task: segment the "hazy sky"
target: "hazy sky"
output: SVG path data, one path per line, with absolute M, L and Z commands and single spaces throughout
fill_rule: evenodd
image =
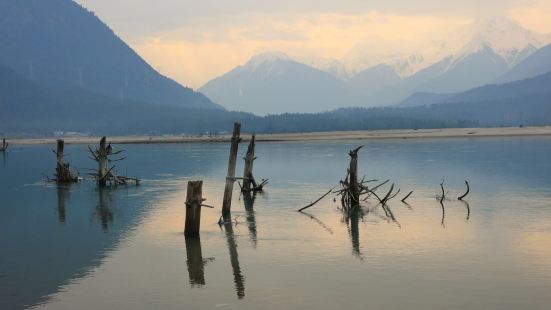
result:
M 341 58 L 355 45 L 368 41 L 380 42 L 380 49 L 398 45 L 408 50 L 444 36 L 448 32 L 475 19 L 498 15 L 511 17 L 529 29 L 544 33 L 551 32 L 551 0 L 385 0 L 277 0 L 121 0 L 75 0 L 80 4 L 93 11 L 155 68 L 185 85 L 195 88 L 235 67 L 259 52 L 277 50 L 285 52 L 295 57 L 308 57 Z

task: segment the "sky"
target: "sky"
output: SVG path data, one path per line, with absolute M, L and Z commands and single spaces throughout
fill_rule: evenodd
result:
M 154 0 L 75 0 L 96 14 L 147 61 L 160 72 L 189 87 L 198 88 L 213 78 L 221 75 L 246 61 L 256 54 L 268 51 L 282 51 L 297 59 L 342 58 L 354 47 L 366 42 L 376 42 L 381 51 L 398 46 L 405 51 L 419 48 L 476 19 L 499 15 L 512 18 L 528 29 L 542 33 L 551 33 L 551 0 L 385 0 L 277 0 Z

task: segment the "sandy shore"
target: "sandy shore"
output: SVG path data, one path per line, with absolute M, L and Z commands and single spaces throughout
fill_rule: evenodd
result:
M 351 131 L 325 132 L 280 134 L 261 134 L 257 135 L 257 141 L 311 141 L 326 140 L 399 139 L 419 139 L 442 138 L 481 137 L 533 136 L 551 136 L 551 126 L 546 126 L 542 127 L 528 127 L 482 128 L 438 129 L 404 130 Z M 179 143 L 202 142 L 222 142 L 229 141 L 231 135 L 224 135 L 215 137 L 199 136 L 110 136 L 109 141 L 116 144 L 147 143 Z M 54 144 L 57 138 L 35 138 L 31 139 L 21 139 L 7 140 L 12 145 Z M 67 144 L 93 144 L 99 142 L 99 137 L 62 137 Z M 251 136 L 248 134 L 242 135 L 245 141 Z

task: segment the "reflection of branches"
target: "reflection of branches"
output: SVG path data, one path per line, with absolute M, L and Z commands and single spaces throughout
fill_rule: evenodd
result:
M 314 216 L 308 213 L 304 212 L 299 212 L 302 214 L 308 217 L 312 220 L 319 224 L 321 226 L 327 231 L 331 234 L 333 234 L 333 232 L 331 228 L 329 227 L 324 223 L 320 220 Z
M 442 200 L 441 198 L 440 203 L 442 210 L 442 216 L 441 223 L 442 227 L 446 228 L 445 227 L 445 221 L 444 223 L 445 217 L 445 209 L 443 201 L 443 198 Z
M 467 210 L 466 222 L 467 221 L 469 221 L 470 217 L 470 205 L 468 204 L 469 203 L 463 200 L 460 200 L 465 206 Z

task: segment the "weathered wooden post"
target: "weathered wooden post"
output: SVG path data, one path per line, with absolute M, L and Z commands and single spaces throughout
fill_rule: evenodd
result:
M 363 147 L 361 146 L 349 152 L 349 156 L 351 157 L 349 169 L 349 186 L 351 197 L 351 204 L 358 204 L 361 190 L 360 185 L 358 181 L 358 171 L 357 173 L 358 165 L 358 151 Z
M 240 143 L 240 135 L 241 123 L 235 122 L 232 136 L 228 167 L 228 171 L 227 175 L 223 201 L 222 210 L 223 217 L 225 218 L 229 216 L 231 212 L 231 203 L 233 190 L 233 186 L 235 181 L 235 175 L 236 163 L 239 141 Z
M 107 157 L 106 138 L 105 136 L 101 138 L 100 143 L 100 148 L 98 154 L 97 154 L 99 166 L 98 173 L 98 182 L 100 186 L 105 186 L 107 181 L 106 171 Z
M 257 185 L 254 179 L 253 172 L 253 164 L 256 157 L 254 156 L 255 150 L 255 134 L 253 134 L 249 143 L 246 155 L 244 158 L 245 161 L 243 177 L 243 181 L 242 192 L 249 192 L 253 190 Z M 252 188 L 251 186 L 252 183 Z
M 202 196 L 202 181 L 189 181 L 187 187 L 186 210 L 185 229 L 184 233 L 186 237 L 198 237 L 200 230 L 201 206 L 203 201 Z

